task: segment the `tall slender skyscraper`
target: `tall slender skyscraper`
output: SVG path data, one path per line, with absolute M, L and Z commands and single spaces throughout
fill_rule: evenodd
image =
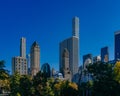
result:
M 31 60 L 31 66 L 30 67 L 31 75 L 34 76 L 40 71 L 40 48 L 37 42 L 36 41 L 32 44 L 31 48 L 30 52 L 31 50 L 30 54 L 31 58 L 30 56 Z
M 72 35 L 78 38 L 79 38 L 79 18 L 75 16 L 72 21 Z
M 62 72 L 62 67 L 63 69 L 62 64 L 63 66 L 62 62 L 63 64 L 62 59 L 62 55 L 64 51 L 65 47 L 68 51 L 69 53 L 69 60 L 71 75 L 73 79 L 74 75 L 78 73 L 79 58 L 79 18 L 78 17 L 74 17 L 72 21 L 72 37 L 71 37 L 67 39 L 66 39 L 60 43 L 60 49 L 59 47 L 60 51 L 60 62 L 59 69 L 60 67 L 60 72 Z
M 118 32 L 115 32 L 115 41 L 114 39 L 115 43 L 115 60 L 120 60 L 120 31 L 116 31 Z
M 26 58 L 26 40 L 23 36 L 20 40 L 20 57 L 22 57 Z

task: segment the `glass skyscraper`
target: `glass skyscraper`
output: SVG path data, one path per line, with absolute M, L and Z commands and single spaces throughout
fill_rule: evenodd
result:
M 119 60 L 120 58 L 120 31 L 116 31 L 118 32 L 115 32 L 115 41 L 114 39 L 115 43 L 115 60 Z
M 66 39 L 60 43 L 60 65 L 59 63 L 60 73 L 62 69 L 60 68 L 64 68 L 61 66 L 63 65 L 62 62 L 62 55 L 65 48 L 69 51 L 69 61 L 70 69 L 72 77 L 76 74 L 78 73 L 79 58 L 79 18 L 78 17 L 74 17 L 72 21 L 72 37 L 71 37 L 67 39 Z

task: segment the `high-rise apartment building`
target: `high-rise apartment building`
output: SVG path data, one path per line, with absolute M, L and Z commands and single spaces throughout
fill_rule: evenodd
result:
M 26 58 L 26 40 L 23 36 L 20 40 L 20 57 L 22 57 Z
M 87 66 L 93 62 L 92 59 L 92 54 L 87 54 L 83 56 L 83 69 L 86 69 L 86 65 Z
M 101 48 L 101 61 L 104 62 L 108 62 L 109 60 L 109 52 L 108 47 L 105 47 Z
M 115 36 L 114 34 L 115 38 L 114 36 L 115 41 L 114 39 L 115 43 L 114 42 L 115 46 L 115 60 L 120 60 L 120 31 L 115 32 Z
M 40 71 L 40 48 L 37 42 L 36 41 L 32 44 L 30 52 L 30 57 L 31 61 L 30 59 L 31 63 L 30 70 L 31 71 L 31 75 L 34 76 Z
M 60 49 L 59 47 L 60 51 L 60 64 L 59 66 L 60 70 L 61 73 L 62 69 L 62 64 L 63 66 L 62 62 L 63 64 L 62 60 L 62 56 L 65 48 L 68 50 L 69 54 L 69 62 L 72 79 L 74 76 L 74 75 L 78 73 L 79 58 L 79 18 L 78 17 L 74 17 L 72 21 L 72 37 L 71 37 L 67 39 L 66 39 L 60 43 Z
M 16 57 L 13 57 L 12 60 L 12 73 L 13 75 L 16 71 L 17 72 L 21 75 L 27 75 L 28 74 L 27 70 L 28 68 L 27 67 L 27 63 L 26 58 L 22 57 L 18 57 L 20 56 Z
M 26 75 L 28 71 L 27 61 L 26 56 L 26 39 L 22 37 L 20 40 L 20 56 L 16 56 L 12 58 L 12 73 L 13 75 L 16 71 L 19 72 L 20 75 Z

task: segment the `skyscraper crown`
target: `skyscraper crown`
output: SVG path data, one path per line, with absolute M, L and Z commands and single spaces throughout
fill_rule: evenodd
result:
M 76 15 L 72 20 L 72 36 L 74 36 L 78 38 L 79 38 L 79 19 Z

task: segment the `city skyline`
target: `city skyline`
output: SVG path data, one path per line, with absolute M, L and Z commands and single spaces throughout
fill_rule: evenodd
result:
M 58 1 L 53 0 L 51 1 L 31 1 L 33 0 L 25 1 L 15 1 L 11 0 L 13 1 L 0 1 L 0 31 L 1 35 L 0 42 L 1 45 L 0 50 L 0 59 L 6 61 L 6 68 L 11 71 L 11 58 L 14 56 L 18 56 L 19 54 L 19 40 L 22 36 L 26 38 L 26 54 L 30 54 L 30 47 L 33 41 L 37 40 L 39 44 L 41 49 L 41 65 L 47 62 L 51 65 L 51 69 L 53 67 L 58 70 L 59 70 L 59 43 L 63 40 L 71 36 L 72 28 L 71 20 L 74 16 L 78 16 L 80 20 L 80 64 L 82 64 L 82 56 L 86 54 L 91 53 L 95 56 L 100 55 L 100 49 L 105 46 L 109 47 L 110 56 L 110 60 L 114 60 L 114 32 L 118 31 L 120 28 L 120 16 L 119 7 L 120 1 L 118 0 L 105 0 L 107 1 L 101 0 L 96 0 L 90 1 L 88 0 L 84 1 L 80 0 Z

